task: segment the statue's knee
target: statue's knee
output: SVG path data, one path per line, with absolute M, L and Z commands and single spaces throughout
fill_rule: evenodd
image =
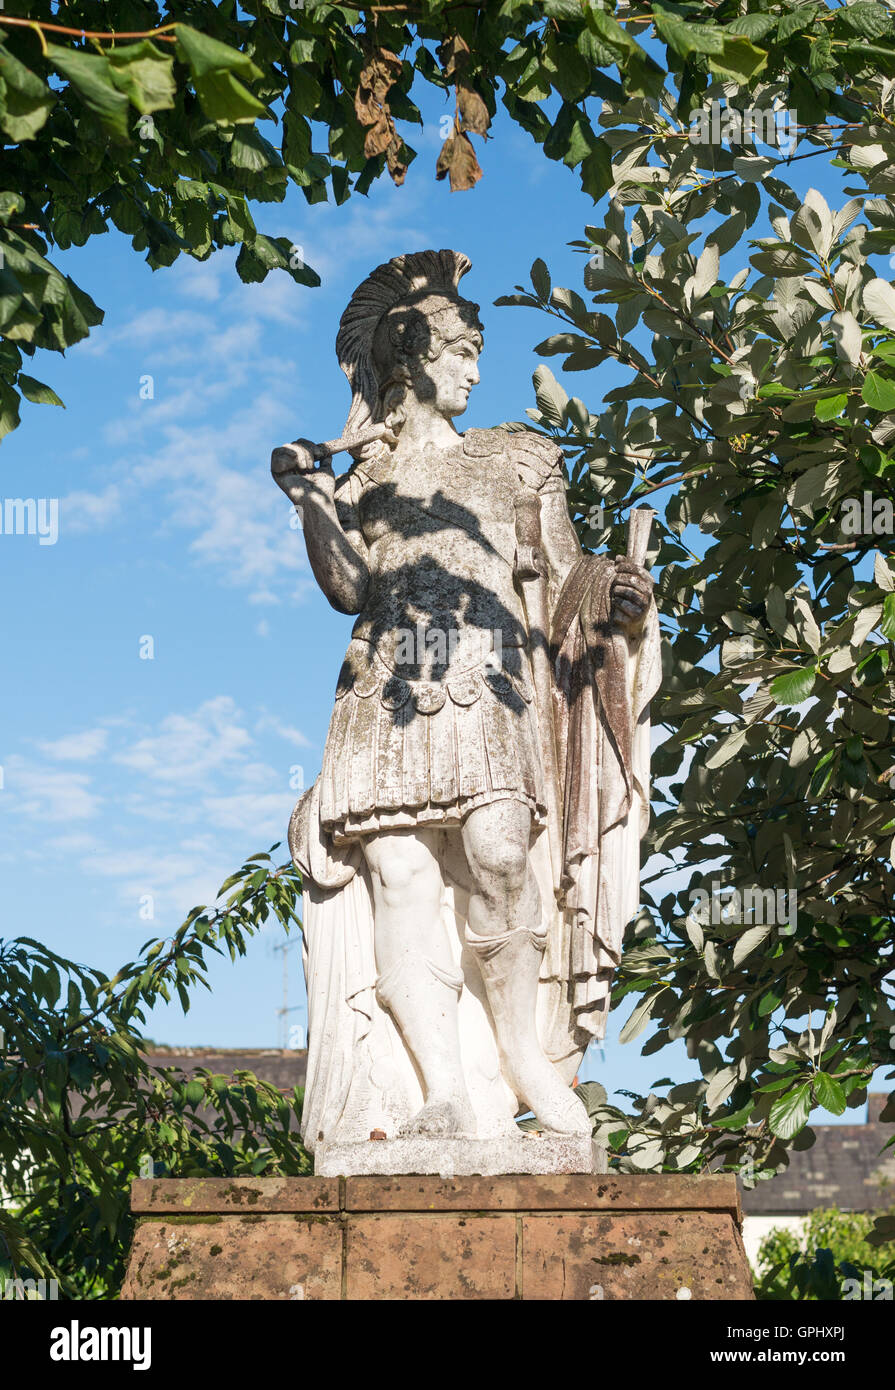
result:
M 527 870 L 527 854 L 525 846 L 518 842 L 510 840 L 496 841 L 476 845 L 472 851 L 470 867 L 481 891 L 509 898 L 517 897 L 524 887 Z
M 385 904 L 391 907 L 405 907 L 411 902 L 421 903 L 430 897 L 434 888 L 432 866 L 428 857 L 415 852 L 413 845 L 392 848 L 376 855 L 372 868 Z

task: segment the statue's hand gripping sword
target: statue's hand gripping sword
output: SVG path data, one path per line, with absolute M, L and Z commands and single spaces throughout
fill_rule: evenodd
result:
M 271 472 L 276 482 L 291 496 L 290 488 L 286 480 L 289 475 L 305 476 L 319 472 L 332 473 L 330 458 L 338 453 L 359 448 L 366 444 L 381 440 L 393 445 L 397 440 L 395 434 L 383 423 L 377 423 L 356 434 L 318 443 L 305 439 L 298 439 L 289 444 L 274 449 L 271 459 Z M 291 498 L 297 502 L 301 498 Z

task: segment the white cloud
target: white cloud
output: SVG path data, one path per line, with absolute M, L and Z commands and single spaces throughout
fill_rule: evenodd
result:
M 41 752 L 51 759 L 63 761 L 85 761 L 96 756 L 105 749 L 108 739 L 108 730 L 104 728 L 96 728 L 79 733 L 66 736 L 54 741 L 45 741 L 37 743 Z
M 290 409 L 282 392 L 270 388 L 257 395 L 222 426 L 220 420 L 186 428 L 179 419 L 195 414 L 198 401 L 206 407 L 234 392 L 232 380 L 223 380 L 204 388 L 192 382 L 168 399 L 133 403 L 130 415 L 107 426 L 107 435 L 129 445 L 129 457 L 120 461 L 118 481 L 97 492 L 72 494 L 64 503 L 64 518 L 82 532 L 99 528 L 125 510 L 132 517 L 162 509 L 161 529 L 182 528 L 193 533 L 187 547 L 197 563 L 217 569 L 226 584 L 248 587 L 250 601 L 269 604 L 281 601 L 276 588 L 285 578 L 308 568 L 303 538 L 290 523 L 293 511 L 269 478 L 266 449 L 291 433 Z M 139 442 L 147 432 L 160 432 L 164 440 L 153 448 L 141 447 Z M 287 370 L 281 362 L 273 371 Z
M 233 869 L 211 837 L 206 837 L 176 851 L 160 851 L 151 847 L 125 850 L 98 849 L 82 857 L 81 866 L 86 873 L 115 881 L 116 911 L 121 912 L 121 925 L 141 931 L 144 938 L 169 931 L 174 923 L 180 923 L 193 906 L 214 902 L 219 886 Z
M 152 347 L 166 354 L 178 350 L 186 338 L 198 335 L 209 336 L 214 332 L 214 320 L 194 310 L 173 310 L 160 305 L 142 311 L 118 327 L 106 328 L 102 326 L 92 331 L 90 337 L 81 344 L 81 352 L 95 356 L 104 355 L 112 348 L 125 343 L 129 349 Z
M 265 712 L 255 725 L 256 731 L 261 732 L 271 731 L 298 747 L 312 747 L 310 741 L 296 728 L 282 723 L 277 716 Z
M 274 271 L 263 282 L 246 284 L 233 275 L 224 303 L 238 315 L 240 321 L 250 321 L 256 319 L 286 325 L 292 332 L 303 331 L 308 327 L 305 308 L 305 296 L 315 292 L 307 287 L 297 285 L 284 271 Z
M 122 490 L 118 483 L 111 483 L 96 494 L 81 490 L 70 493 L 61 500 L 61 527 L 65 534 L 76 534 L 99 530 L 118 516 L 122 509 Z
M 189 256 L 181 256 L 167 273 L 171 278 L 176 292 L 189 298 L 211 303 L 220 300 L 222 289 L 222 279 L 226 276 L 234 276 L 235 272 L 232 265 L 222 255 L 214 255 L 207 260 L 200 262 Z
M 262 707 L 246 714 L 229 695 L 219 695 L 188 710 L 169 714 L 149 726 L 136 727 L 132 716 L 104 719 L 103 726 L 40 741 L 36 746 L 45 762 L 14 756 L 8 759 L 0 812 L 7 811 L 6 829 L 20 828 L 21 842 L 4 862 L 22 864 L 34 849 L 35 829 L 45 838 L 51 830 L 54 852 L 64 857 L 66 879 L 77 882 L 77 871 L 109 881 L 114 887 L 104 897 L 112 916 L 148 935 L 171 930 L 195 903 L 213 901 L 220 884 L 246 854 L 285 840 L 287 824 L 298 793 L 290 787 L 296 749 L 309 743 L 302 733 Z M 98 757 L 104 755 L 93 778 L 84 772 L 52 764 Z M 90 833 L 81 827 L 90 818 Z
M 91 791 L 91 778 L 86 774 L 33 766 L 18 758 L 12 758 L 7 767 L 6 789 L 12 794 L 13 808 L 17 816 L 42 822 L 68 822 L 88 819 L 96 815 L 102 799 Z
M 368 198 L 352 199 L 342 207 L 331 204 L 316 204 L 306 226 L 286 233 L 304 247 L 306 261 L 321 277 L 325 293 L 354 287 L 357 279 L 394 255 L 441 245 L 442 241 L 437 229 L 429 229 L 427 216 L 421 215 L 427 195 L 409 184 L 396 188 L 382 180 Z
M 234 701 L 228 696 L 219 696 L 205 702 L 191 715 L 171 714 L 161 721 L 158 732 L 142 737 L 130 748 L 113 755 L 115 761 L 149 778 L 171 784 L 202 786 L 213 772 L 241 764 L 252 743 L 252 737 L 240 722 L 241 716 Z
M 96 836 L 84 833 L 74 832 L 70 834 L 62 834 L 54 837 L 53 845 L 55 853 L 62 854 L 81 855 L 96 850 L 98 842 Z
M 235 796 L 203 798 L 203 804 L 209 825 L 222 830 L 237 831 L 244 837 L 245 843 L 260 847 L 260 841 L 284 840 L 290 815 L 297 799 L 297 793 L 285 792 L 247 793 Z

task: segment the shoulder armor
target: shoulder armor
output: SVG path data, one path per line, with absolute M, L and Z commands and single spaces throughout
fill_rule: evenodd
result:
M 474 428 L 466 431 L 463 437 L 464 452 L 471 456 L 479 457 L 506 452 L 510 437 L 507 431 L 499 428 L 483 429 Z
M 565 488 L 565 468 L 562 450 L 552 439 L 527 431 L 521 431 L 508 436 L 510 450 L 520 481 L 526 486 L 538 491 Z

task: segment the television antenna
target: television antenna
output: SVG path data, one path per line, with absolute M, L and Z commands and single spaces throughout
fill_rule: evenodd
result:
M 307 1007 L 303 1004 L 299 1004 L 289 1007 L 289 961 L 288 952 L 290 947 L 296 944 L 297 938 L 272 946 L 273 953 L 282 952 L 282 1006 L 275 1011 L 278 1020 L 279 1046 L 284 1051 L 289 1049 L 289 1031 L 288 1017 L 290 1013 L 298 1011 L 304 1012 Z

